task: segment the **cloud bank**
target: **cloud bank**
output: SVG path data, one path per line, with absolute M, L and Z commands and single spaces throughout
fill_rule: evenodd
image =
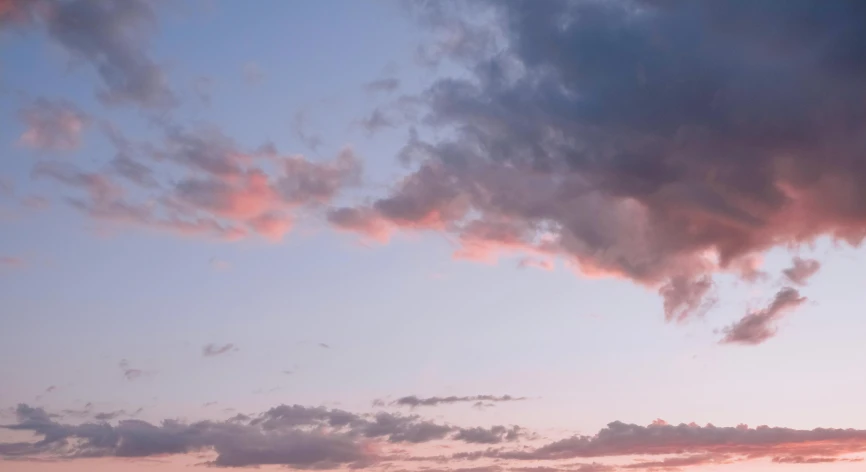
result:
M 614 421 L 594 435 L 580 435 L 531 446 L 521 440 L 535 437 L 519 426 L 461 427 L 432 422 L 415 415 L 397 415 L 389 413 L 358 414 L 343 410 L 282 404 L 255 416 L 239 415 L 229 419 L 188 422 L 167 419 L 156 425 L 137 419 L 123 419 L 113 424 L 108 422 L 127 413 L 122 411 L 92 416 L 87 408 L 85 416 L 97 421 L 69 424 L 61 422 L 62 415 L 51 414 L 42 409 L 22 404 L 15 410 L 17 421 L 1 428 L 36 434 L 36 441 L 0 443 L 0 457 L 19 460 L 46 459 L 65 461 L 81 458 L 144 457 L 200 453 L 212 454 L 211 465 L 226 467 L 252 467 L 266 465 L 282 465 L 300 469 L 341 467 L 387 469 L 396 466 L 404 468 L 413 463 L 437 470 L 476 470 L 480 467 L 528 472 L 551 472 L 555 470 L 591 471 L 666 470 L 762 459 L 777 464 L 799 464 L 860 461 L 854 454 L 866 452 L 866 431 L 851 429 L 825 429 L 802 430 L 763 426 L 716 427 L 691 424 L 671 425 L 659 420 L 646 427 Z M 463 450 L 434 457 L 421 453 L 423 443 L 440 442 Z M 522 466 L 529 460 L 538 463 L 534 468 Z M 590 460 L 594 462 L 574 464 L 573 460 Z

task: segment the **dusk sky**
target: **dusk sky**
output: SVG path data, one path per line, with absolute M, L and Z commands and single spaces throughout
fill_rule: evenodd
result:
M 866 236 L 866 2 L 857 0 L 0 0 L 0 472 L 175 472 L 208 468 L 437 472 L 862 471 L 866 465 L 866 316 L 866 275 L 861 244 Z

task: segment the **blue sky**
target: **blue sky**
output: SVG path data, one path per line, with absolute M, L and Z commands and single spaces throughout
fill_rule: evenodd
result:
M 862 375 L 861 252 L 857 236 L 866 225 L 847 198 L 861 189 L 855 164 L 863 157 L 854 137 L 832 135 L 847 160 L 824 156 L 813 141 L 791 144 L 790 135 L 819 105 L 771 95 L 763 120 L 748 123 L 776 149 L 754 151 L 752 134 L 697 114 L 698 81 L 644 95 L 615 73 L 634 57 L 642 57 L 637 78 L 650 86 L 669 79 L 669 49 L 648 53 L 617 44 L 631 35 L 604 35 L 614 10 L 596 30 L 534 30 L 560 7 L 559 19 L 600 14 L 594 2 L 504 3 L 489 10 L 392 1 L 190 1 L 0 0 L 0 111 L 3 115 L 0 208 L 0 387 L 0 471 L 79 471 L 124 465 L 131 470 L 178 470 L 187 462 L 226 464 L 230 455 L 219 441 L 122 456 L 120 443 L 135 441 L 134 421 L 239 424 L 264 438 L 275 431 L 257 429 L 278 404 L 346 410 L 360 416 L 349 426 L 310 422 L 268 443 L 280 460 L 252 458 L 242 466 L 345 468 L 351 464 L 372 467 L 515 470 L 532 464 L 580 472 L 612 471 L 633 461 L 640 470 L 654 470 L 648 458 L 693 460 L 688 470 L 794 470 L 811 458 L 810 470 L 858 470 L 866 419 L 860 407 L 866 388 Z M 658 434 L 705 434 L 704 424 L 730 428 L 732 450 L 696 440 L 691 449 L 641 448 L 545 457 L 545 445 L 574 436 L 597 441 L 615 420 Z M 816 84 L 861 84 L 863 72 L 838 73 L 857 38 L 837 39 L 821 27 L 849 28 L 841 5 L 817 16 L 827 49 L 792 58 L 774 49 L 772 68 L 791 68 L 805 79 L 782 84 L 808 98 Z M 758 97 L 766 69 L 748 62 L 773 40 L 749 35 L 742 63 L 719 56 L 710 39 L 698 46 L 717 61 L 713 85 Z M 21 447 L 21 431 L 45 435 L 33 422 L 40 412 L 58 413 L 47 424 L 65 431 L 106 420 L 124 440 L 88 456 L 71 444 L 87 434 L 66 432 L 59 441 Z M 403 443 L 394 432 L 374 436 L 366 422 L 382 409 L 413 428 L 431 421 L 451 428 L 431 440 Z M 364 456 L 297 459 L 295 434 L 348 442 Z M 171 105 L 132 92 L 124 103 L 109 103 L 99 92 L 126 93 L 149 63 L 166 79 L 148 84 L 172 95 Z M 401 410 L 398 397 L 507 396 L 520 397 L 477 408 L 466 398 L 427 409 Z M 752 458 L 742 452 L 759 430 L 735 430 L 737 424 L 789 427 L 806 439 L 775 439 Z M 629 151 L 591 160 L 570 146 L 605 135 Z M 488 427 L 517 424 L 525 431 L 516 442 L 491 429 L 492 442 L 462 441 L 459 428 Z M 671 22 L 673 32 L 696 11 L 684 6 L 624 22 L 638 38 L 642 21 Z M 852 447 L 821 450 L 814 428 L 851 428 Z M 769 2 L 779 36 L 796 26 L 797 8 Z M 136 183 L 116 167 L 124 152 L 153 183 Z M 431 455 L 486 450 L 480 461 L 429 461 Z M 800 279 L 786 274 L 795 256 L 818 265 Z M 749 122 L 755 110 L 734 98 L 731 123 Z M 830 109 L 828 123 L 838 118 L 858 130 L 860 115 Z M 667 141 L 686 144 L 651 164 L 657 144 Z M 796 290 L 797 300 L 773 312 L 773 302 L 787 287 Z M 807 169 L 828 179 L 804 185 L 791 170 Z M 424 63 L 418 48 L 444 51 L 440 64 Z M 682 159 L 683 165 L 656 185 L 662 164 Z M 692 50 L 682 45 L 681 67 L 688 78 Z M 767 168 L 773 168 L 772 190 L 757 189 Z M 701 15 L 707 37 L 728 39 Z M 202 166 L 202 162 L 238 167 L 223 174 Z M 379 127 L 364 124 L 378 110 L 387 121 Z M 108 82 L 99 67 L 120 75 L 120 85 Z M 670 297 L 664 289 L 680 279 L 684 285 Z M 714 161 L 720 145 L 735 157 Z M 90 28 L 63 19 L 76 12 Z M 777 208 L 775 190 L 791 201 Z M 112 142 L 109 127 L 129 143 Z M 592 186 L 588 199 L 570 198 Z M 226 421 L 241 412 L 249 423 Z M 340 208 L 355 219 L 338 220 Z

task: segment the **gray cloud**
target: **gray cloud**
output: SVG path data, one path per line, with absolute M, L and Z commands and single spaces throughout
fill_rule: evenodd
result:
M 454 439 L 464 441 L 468 443 L 483 444 L 497 444 L 506 441 L 515 441 L 523 434 L 519 426 L 513 426 L 509 428 L 497 425 L 489 428 L 476 427 L 472 428 L 462 428 L 454 435 Z
M 118 365 L 122 371 L 123 375 L 127 380 L 132 381 L 140 378 L 146 374 L 146 372 L 140 369 L 131 367 L 129 361 L 126 359 L 122 359 Z
M 234 344 L 230 343 L 225 344 L 221 345 L 211 343 L 206 345 L 202 349 L 202 355 L 206 357 L 212 357 L 217 356 L 228 353 L 233 351 L 237 351 L 238 349 Z
M 519 428 L 492 427 L 484 433 L 484 428 L 463 429 L 431 422 L 414 415 L 399 415 L 383 412 L 372 415 L 360 415 L 342 410 L 294 405 L 280 405 L 256 416 L 239 415 L 227 421 L 203 421 L 188 423 L 175 420 L 164 420 L 158 425 L 139 420 L 122 420 L 113 425 L 106 422 L 126 414 L 123 410 L 93 415 L 90 406 L 86 406 L 82 416 L 95 418 L 96 423 L 62 424 L 43 409 L 22 404 L 17 407 L 17 423 L 1 427 L 9 430 L 28 431 L 42 437 L 37 442 L 21 443 L 0 443 L 0 455 L 8 457 L 29 457 L 37 455 L 65 459 L 88 457 L 144 457 L 160 455 L 213 451 L 218 455 L 212 465 L 231 467 L 243 467 L 273 464 L 305 468 L 367 463 L 377 459 L 367 441 L 375 438 L 393 443 L 415 444 L 444 439 L 474 443 L 489 444 L 518 439 Z
M 174 104 L 175 100 L 161 69 L 148 55 L 144 38 L 155 26 L 155 14 L 147 0 L 111 0 L 96 2 L 84 0 L 61 2 L 51 1 L 45 21 L 50 35 L 67 49 L 73 56 L 90 62 L 103 81 L 103 86 L 98 95 L 105 103 L 118 104 L 132 103 L 147 107 L 162 107 Z
M 89 457 L 145 457 L 170 454 L 182 454 L 211 449 L 218 454 L 212 465 L 228 467 L 241 467 L 274 464 L 308 467 L 318 464 L 344 464 L 366 459 L 369 455 L 358 442 L 346 433 L 327 434 L 315 431 L 296 429 L 280 429 L 266 430 L 241 422 L 223 422 L 203 421 L 189 424 L 168 419 L 157 426 L 140 420 L 123 420 L 114 425 L 103 422 L 72 425 L 57 423 L 42 409 L 18 405 L 18 424 L 3 426 L 7 429 L 32 432 L 44 438 L 34 443 L 0 444 L 0 452 L 9 457 L 27 457 L 37 455 L 47 455 L 62 459 Z
M 96 90 L 99 99 L 108 104 L 134 104 L 150 108 L 163 108 L 177 103 L 175 97 L 168 85 L 161 67 L 152 60 L 147 51 L 147 37 L 155 29 L 156 17 L 149 0 L 105 0 L 96 2 L 87 0 L 34 0 L 16 1 L 12 0 L 0 23 L 0 27 L 15 23 L 19 26 L 43 26 L 50 37 L 62 46 L 74 60 L 89 64 L 100 77 L 103 85 Z
M 146 188 L 150 188 L 158 186 L 158 182 L 153 175 L 152 169 L 132 158 L 127 154 L 120 152 L 112 159 L 109 165 L 112 171 L 134 183 Z
M 396 126 L 394 122 L 389 118 L 385 114 L 380 108 L 376 108 L 370 115 L 359 120 L 359 124 L 367 133 L 371 135 L 383 129 Z
M 866 174 L 860 165 L 866 114 L 860 104 L 866 102 L 866 5 L 858 1 L 722 2 L 698 0 L 545 1 L 514 0 L 498 2 L 417 2 L 423 24 L 431 25 L 439 52 L 468 68 L 460 78 L 440 78 L 421 96 L 427 107 L 423 122 L 448 138 L 425 140 L 414 134 L 400 155 L 417 169 L 371 204 L 356 207 L 369 221 L 332 219 L 339 228 L 364 232 L 368 228 L 445 231 L 462 245 L 458 256 L 485 260 L 520 253 L 560 257 L 587 275 L 624 278 L 661 292 L 668 320 L 687 320 L 711 307 L 713 275 L 725 271 L 750 281 L 760 272 L 746 263 L 773 247 L 802 244 L 824 236 L 859 245 L 866 234 L 866 209 L 861 202 Z M 468 16 L 467 9 L 482 11 Z
M 741 344 L 754 345 L 762 343 L 777 334 L 773 323 L 790 311 L 804 303 L 807 299 L 801 296 L 797 290 L 786 286 L 778 292 L 771 303 L 764 309 L 750 313 L 732 325 L 724 329 L 724 336 L 720 343 L 727 344 Z
M 520 446 L 503 447 L 504 443 L 526 437 L 523 428 L 501 426 L 464 428 L 435 423 L 413 415 L 397 415 L 389 413 L 359 414 L 337 409 L 282 404 L 257 415 L 238 415 L 228 420 L 188 422 L 166 419 L 157 425 L 139 420 L 120 420 L 115 425 L 105 421 L 65 424 L 44 410 L 21 404 L 16 411 L 17 421 L 1 428 L 32 433 L 38 437 L 30 442 L 0 443 L 0 458 L 41 458 L 64 460 L 86 457 L 145 457 L 163 455 L 213 452 L 216 456 L 211 465 L 230 467 L 250 467 L 264 465 L 284 465 L 296 468 L 336 468 L 342 465 L 356 468 L 375 463 L 387 468 L 392 460 L 428 461 L 438 465 L 431 470 L 513 470 L 517 472 L 605 472 L 617 470 L 668 470 L 713 464 L 719 465 L 767 458 L 776 463 L 819 463 L 860 461 L 850 455 L 866 452 L 866 431 L 853 429 L 826 429 L 803 430 L 763 426 L 751 428 L 745 425 L 734 427 L 699 426 L 695 424 L 670 425 L 658 420 L 647 427 L 614 421 L 594 435 L 578 435 L 534 447 Z M 412 445 L 447 439 L 485 447 L 442 456 L 413 455 Z M 380 450 L 372 441 L 384 441 L 406 447 L 397 456 L 379 455 Z M 435 468 L 439 465 L 461 464 L 478 460 L 494 460 L 498 465 L 469 468 Z M 575 459 L 596 459 L 600 458 L 634 458 L 619 465 L 569 462 Z M 519 467 L 525 461 L 552 461 L 542 467 Z M 91 417 L 89 405 L 84 417 Z
M 436 406 L 445 404 L 464 403 L 489 402 L 509 402 L 526 400 L 526 397 L 516 397 L 509 395 L 475 395 L 471 396 L 421 397 L 411 395 L 399 398 L 390 403 L 397 406 L 417 407 L 428 406 Z

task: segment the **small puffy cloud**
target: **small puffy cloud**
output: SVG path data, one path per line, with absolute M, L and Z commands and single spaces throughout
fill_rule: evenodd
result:
M 750 313 L 732 325 L 724 329 L 725 336 L 720 342 L 724 344 L 741 344 L 754 345 L 762 343 L 776 334 L 776 329 L 773 323 L 795 308 L 804 303 L 807 299 L 801 296 L 797 290 L 786 286 L 778 292 L 770 304 L 763 309 Z
M 122 359 L 118 365 L 124 377 L 129 381 L 133 381 L 138 379 L 148 374 L 149 373 L 145 371 L 137 368 L 132 367 L 127 359 Z
M 72 104 L 63 100 L 54 101 L 43 98 L 39 98 L 19 111 L 18 116 L 26 128 L 19 138 L 19 144 L 35 149 L 51 151 L 68 151 L 78 148 L 81 143 L 81 135 L 90 121 L 89 117 Z
M 812 259 L 803 259 L 799 257 L 794 257 L 792 260 L 792 266 L 783 270 L 783 275 L 791 282 L 801 286 L 805 285 L 808 280 L 819 271 L 821 264 L 819 261 Z
M 381 108 L 376 108 L 370 115 L 359 120 L 359 124 L 370 136 L 381 130 L 387 128 L 395 127 L 396 125 L 392 119 L 386 116 L 385 112 Z

